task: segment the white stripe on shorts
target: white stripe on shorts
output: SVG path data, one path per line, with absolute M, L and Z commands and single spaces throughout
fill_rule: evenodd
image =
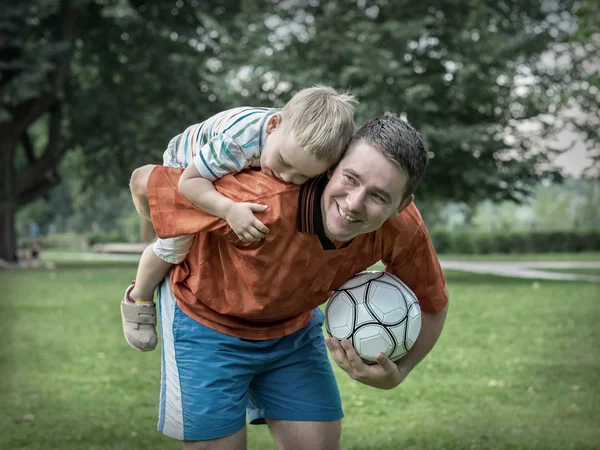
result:
M 181 388 L 177 363 L 175 357 L 173 330 L 173 324 L 176 302 L 170 287 L 170 272 L 159 286 L 158 298 L 160 313 L 160 324 L 162 339 L 161 384 L 158 431 L 170 437 L 180 440 L 184 439 L 184 429 L 182 407 Z

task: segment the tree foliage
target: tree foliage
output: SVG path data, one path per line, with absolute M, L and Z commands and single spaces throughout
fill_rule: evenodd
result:
M 2 210 L 0 258 L 12 259 L 14 255 L 14 214 L 17 209 L 38 198 L 59 182 L 57 168 L 66 151 L 80 152 L 84 157 L 79 173 L 89 187 L 108 189 L 116 186 L 125 187 L 132 167 L 157 160 L 169 138 L 187 124 L 209 116 L 228 106 L 215 98 L 211 91 L 219 81 L 206 67 L 207 61 L 219 54 L 212 32 L 226 27 L 239 7 L 237 1 L 187 2 L 145 2 L 134 0 L 23 0 L 4 7 L 0 23 L 0 145 L 2 180 L 0 199 Z
M 426 136 L 433 159 L 419 193 L 420 197 L 430 199 L 460 199 L 472 203 L 484 198 L 522 200 L 541 178 L 559 178 L 559 173 L 550 163 L 557 149 L 539 146 L 541 139 L 563 126 L 565 122 L 552 121 L 537 134 L 523 132 L 518 125 L 543 115 L 558 116 L 567 106 L 574 87 L 594 92 L 592 84 L 578 84 L 589 75 L 585 60 L 598 55 L 596 48 L 589 47 L 583 55 L 568 42 L 576 28 L 576 2 L 572 1 L 421 1 L 360 0 L 355 3 L 310 1 L 276 3 L 262 26 L 248 28 L 248 33 L 240 43 L 243 53 L 252 55 L 243 70 L 238 68 L 239 61 L 230 69 L 239 91 L 255 102 L 274 97 L 284 100 L 292 90 L 320 81 L 342 87 L 351 87 L 360 97 L 359 122 L 382 112 L 404 116 Z M 581 125 L 591 123 L 592 117 L 579 118 Z M 570 57 L 570 64 L 563 64 L 561 57 Z M 262 17 L 259 13 L 252 23 L 258 23 Z
M 360 98 L 357 123 L 384 112 L 405 117 L 424 134 L 430 146 L 432 162 L 418 196 L 431 201 L 454 199 L 472 203 L 484 198 L 522 200 L 541 178 L 561 178 L 550 162 L 555 151 L 535 144 L 543 136 L 571 121 L 585 132 L 592 147 L 599 139 L 593 118 L 563 115 L 574 103 L 584 109 L 599 98 L 589 61 L 597 61 L 599 51 L 591 33 L 584 31 L 595 2 L 514 0 L 424 0 L 416 3 L 405 0 L 270 0 L 174 0 L 155 2 L 136 0 L 16 0 L 4 7 L 0 23 L 0 146 L 2 178 L 0 194 L 2 209 L 0 257 L 10 258 L 14 247 L 14 211 L 42 195 L 60 181 L 58 167 L 66 151 L 77 153 L 83 188 L 106 190 L 126 187 L 129 173 L 138 165 L 158 161 L 169 139 L 190 124 L 198 122 L 223 109 L 245 104 L 270 106 L 284 104 L 296 90 L 319 82 L 353 90 Z M 522 134 L 518 126 L 528 119 L 544 119 L 539 136 Z

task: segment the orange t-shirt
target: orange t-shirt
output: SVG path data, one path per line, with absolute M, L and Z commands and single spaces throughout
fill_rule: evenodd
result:
M 148 191 L 152 221 L 159 237 L 165 238 L 188 234 L 197 234 L 187 259 L 172 269 L 170 282 L 179 306 L 186 314 L 209 327 L 229 335 L 247 339 L 260 340 L 282 337 L 300 329 L 308 322 L 314 308 L 326 302 L 332 291 L 356 274 L 380 261 L 414 291 L 424 311 L 440 311 L 446 306 L 445 279 L 422 219 L 414 203 L 397 218 L 388 220 L 376 231 L 358 236 L 352 240 L 337 246 L 324 235 L 321 211 L 321 197 L 328 178 L 323 175 L 300 186 L 286 184 L 255 170 L 226 175 L 214 183 L 219 192 L 237 202 L 254 202 L 268 205 L 268 209 L 256 216 L 271 230 L 264 240 L 250 244 L 242 243 L 226 222 L 195 207 L 180 195 L 177 187 L 182 170 L 159 166 L 152 171 L 148 183 Z

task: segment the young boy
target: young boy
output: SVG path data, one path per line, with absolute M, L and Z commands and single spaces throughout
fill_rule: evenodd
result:
M 203 210 L 226 221 L 242 242 L 262 240 L 269 231 L 255 216 L 254 212 L 264 211 L 267 206 L 253 203 L 236 203 L 218 192 L 211 183 L 226 174 L 243 170 L 249 167 L 260 167 L 263 172 L 285 182 L 300 184 L 326 171 L 339 160 L 354 131 L 353 119 L 355 99 L 351 94 L 338 92 L 329 87 L 321 85 L 299 91 L 281 110 L 249 107 L 236 108 L 222 112 L 197 125 L 193 125 L 171 140 L 164 154 L 164 165 L 185 169 L 178 185 L 180 193 L 188 200 Z M 172 266 L 184 260 L 192 244 L 194 236 L 184 236 L 171 239 L 160 239 L 146 248 L 142 255 L 135 280 L 126 290 L 121 306 L 124 335 L 129 345 L 140 351 L 152 351 L 157 345 L 155 305 L 153 301 L 155 288 L 164 278 Z

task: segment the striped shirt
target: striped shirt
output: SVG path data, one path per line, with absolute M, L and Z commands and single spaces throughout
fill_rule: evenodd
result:
M 260 157 L 267 135 L 265 127 L 268 117 L 281 110 L 258 107 L 238 107 L 221 112 L 201 123 L 190 126 L 181 134 L 172 139 L 164 155 L 164 165 L 177 168 L 185 168 L 192 162 L 202 177 L 209 180 L 214 181 L 229 173 L 236 173 L 250 166 L 260 167 Z

